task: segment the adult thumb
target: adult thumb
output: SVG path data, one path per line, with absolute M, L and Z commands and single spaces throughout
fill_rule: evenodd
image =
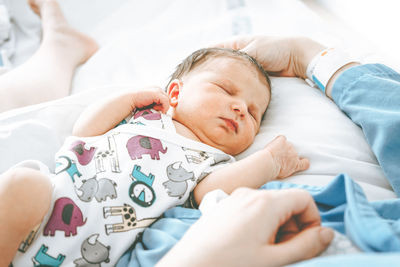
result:
M 311 227 L 304 230 L 299 233 L 292 238 L 276 245 L 268 248 L 270 255 L 276 255 L 276 265 L 280 266 L 308 259 L 316 256 L 325 250 L 332 240 L 334 236 L 333 230 L 325 227 L 315 226 L 316 227 Z

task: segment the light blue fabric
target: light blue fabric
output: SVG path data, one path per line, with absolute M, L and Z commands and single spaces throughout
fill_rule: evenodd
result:
M 301 262 L 295 267 L 332 266 L 400 266 L 400 199 L 373 202 L 369 203 L 360 187 L 345 174 L 340 174 L 327 187 L 319 187 L 277 182 L 272 182 L 263 186 L 264 189 L 279 189 L 295 187 L 306 189 L 311 193 L 319 208 L 323 224 L 333 228 L 347 235 L 358 247 L 367 252 L 387 252 L 385 253 L 369 253 L 346 256 L 334 256 Z M 357 124 L 363 129 L 367 140 L 381 165 L 386 176 L 396 193 L 400 195 L 400 75 L 386 66 L 375 64 L 354 67 L 346 71 L 338 78 L 333 87 L 332 96 L 337 105 Z M 137 244 L 134 250 L 127 251 L 116 267 L 135 266 L 154 266 L 157 262 L 183 235 L 186 231 L 201 215 L 199 211 L 181 208 L 173 208 L 165 213 L 163 218 L 144 231 L 142 242 Z
M 341 110 L 345 113 L 358 125 L 362 128 L 367 140 L 384 172 L 385 176 L 389 181 L 397 195 L 400 196 L 400 89 L 400 74 L 389 68 L 380 64 L 368 64 L 351 68 L 338 77 L 334 85 L 332 91 L 332 98 Z
M 301 262 L 290 266 L 291 267 L 347 267 L 377 267 L 381 266 L 388 267 L 398 267 L 400 262 L 400 254 L 396 253 L 382 253 L 378 254 L 374 253 L 367 253 L 369 254 L 364 254 L 342 255 L 325 257 L 321 258 L 317 258 L 310 260 Z
M 368 202 L 364 193 L 360 186 L 353 181 L 347 174 L 339 174 L 331 183 L 325 187 L 319 187 L 279 182 L 276 181 L 268 183 L 261 188 L 266 189 L 302 188 L 310 192 L 318 206 L 320 213 L 323 226 L 330 227 L 346 235 L 361 249 L 366 252 L 400 252 L 400 199 L 387 200 L 383 201 Z

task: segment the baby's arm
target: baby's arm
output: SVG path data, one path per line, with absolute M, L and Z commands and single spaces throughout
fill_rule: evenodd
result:
M 136 108 L 140 108 L 153 105 L 154 109 L 161 111 L 165 113 L 168 109 L 169 105 L 167 95 L 160 89 L 153 90 L 149 89 L 150 90 L 144 90 L 133 92 L 125 92 L 116 94 L 101 100 L 91 105 L 84 110 L 74 125 L 72 134 L 76 136 L 82 136 L 80 137 L 101 135 L 113 128 L 131 113 Z
M 240 187 L 248 187 L 256 189 L 269 181 L 279 178 L 284 178 L 289 176 L 296 172 L 308 169 L 309 165 L 309 160 L 304 158 L 300 158 L 293 146 L 288 142 L 284 136 L 278 136 L 263 149 L 243 159 L 228 165 L 228 166 L 215 171 L 211 173 L 200 182 L 194 189 L 194 196 L 196 203 L 200 203 L 206 193 L 216 189 L 221 189 L 229 195 L 236 189 Z

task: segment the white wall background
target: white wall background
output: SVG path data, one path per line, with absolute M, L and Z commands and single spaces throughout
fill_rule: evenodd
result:
M 306 4 L 328 22 L 345 38 L 350 39 L 355 38 L 362 48 L 364 42 L 369 42 L 372 47 L 384 57 L 385 63 L 400 71 L 400 1 L 396 0 L 302 0 Z

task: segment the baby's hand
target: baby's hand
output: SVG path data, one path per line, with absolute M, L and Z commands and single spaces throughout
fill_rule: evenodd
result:
M 132 104 L 133 102 L 132 108 L 140 108 L 149 107 L 153 108 L 158 111 L 165 113 L 168 111 L 169 107 L 169 99 L 167 95 L 161 88 L 157 87 L 150 87 L 146 89 L 136 92 L 132 95 Z
M 291 175 L 296 172 L 305 170 L 309 168 L 310 163 L 308 159 L 299 157 L 297 152 L 291 143 L 288 142 L 285 136 L 278 136 L 272 141 L 266 145 L 265 149 L 270 152 L 271 156 L 274 161 L 274 165 L 276 166 L 275 178 L 285 178 Z

